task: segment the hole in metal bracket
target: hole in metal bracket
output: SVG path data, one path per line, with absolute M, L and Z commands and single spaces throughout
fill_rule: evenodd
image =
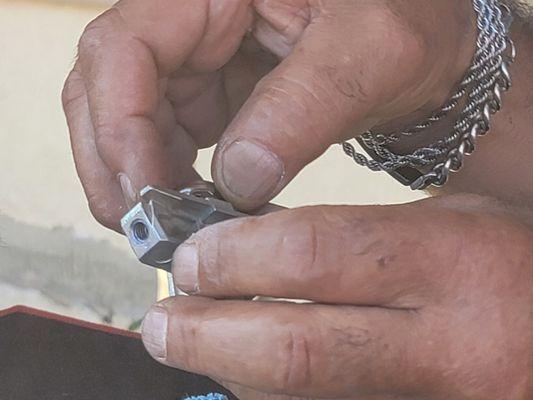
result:
M 133 235 L 133 236 L 138 242 L 142 243 L 146 241 L 149 237 L 150 235 L 149 230 L 145 223 L 141 221 L 136 221 L 132 224 L 131 228 Z

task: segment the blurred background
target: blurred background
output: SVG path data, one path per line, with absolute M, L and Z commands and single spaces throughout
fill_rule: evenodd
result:
M 76 55 L 76 43 L 86 24 L 114 2 L 105 0 L 0 0 L 0 272 L 0 310 L 15 305 L 22 304 L 87 320 L 126 328 L 134 326 L 157 296 L 157 280 L 155 272 L 135 260 L 124 238 L 101 227 L 92 219 L 74 169 L 68 139 L 68 133 L 60 102 L 61 88 Z M 341 146 L 334 146 L 320 159 L 307 168 L 274 202 L 291 207 L 313 204 L 374 204 L 399 203 L 421 198 L 421 194 L 400 186 L 384 174 L 374 174 L 356 166 L 342 154 Z M 197 162 L 197 169 L 209 180 L 210 149 L 202 152 Z

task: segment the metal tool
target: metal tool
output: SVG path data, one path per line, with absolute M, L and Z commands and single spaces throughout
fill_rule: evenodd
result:
M 200 182 L 179 191 L 157 189 L 149 186 L 142 190 L 140 194 L 140 202 L 125 215 L 121 221 L 122 228 L 129 241 L 136 256 L 144 264 L 165 270 L 170 272 L 172 256 L 177 247 L 193 234 L 206 226 L 229 219 L 248 216 L 238 211 L 229 203 L 219 196 L 213 184 L 206 182 Z

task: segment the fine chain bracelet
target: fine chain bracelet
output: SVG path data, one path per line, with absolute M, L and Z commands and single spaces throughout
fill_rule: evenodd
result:
M 425 189 L 430 186 L 443 186 L 449 179 L 451 172 L 457 172 L 463 167 L 465 156 L 472 154 L 478 137 L 483 136 L 490 130 L 490 117 L 501 109 L 503 92 L 507 91 L 512 85 L 508 66 L 514 62 L 516 54 L 515 46 L 509 35 L 512 18 L 511 10 L 497 0 L 473 0 L 473 6 L 477 14 L 477 25 L 479 32 L 475 55 L 471 66 L 455 92 L 442 108 L 415 126 L 397 133 L 387 134 L 368 131 L 356 139 L 371 158 L 357 152 L 352 144 L 348 142 L 342 143 L 343 151 L 358 164 L 374 171 L 386 171 L 401 183 L 415 190 Z M 398 154 L 389 149 L 389 145 L 399 143 L 403 138 L 421 134 L 438 122 L 444 120 L 453 111 L 458 108 L 459 104 L 465 104 L 458 117 L 450 134 L 446 137 L 433 144 L 419 148 L 408 154 Z

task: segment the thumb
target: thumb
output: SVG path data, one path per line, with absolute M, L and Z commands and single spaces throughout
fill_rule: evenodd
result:
M 241 210 L 248 211 L 256 209 L 277 195 L 305 166 L 318 157 L 333 144 L 371 127 L 378 121 L 370 115 L 374 105 L 386 102 L 398 92 L 397 61 L 400 57 L 405 60 L 407 46 L 403 44 L 401 51 L 391 45 L 385 45 L 376 52 L 376 45 L 381 35 L 388 36 L 382 29 L 377 32 L 362 22 L 354 34 L 347 34 L 341 30 L 334 32 L 323 27 L 309 26 L 288 57 L 268 75 L 262 79 L 221 138 L 215 156 L 212 169 L 214 179 L 220 192 Z M 415 63 L 417 58 L 407 54 Z
M 472 43 L 466 38 L 474 37 L 475 26 L 470 2 L 454 0 L 452 7 L 449 1 L 429 1 L 395 2 L 369 1 L 342 1 L 318 2 L 323 10 L 315 12 L 287 58 L 261 81 L 221 138 L 213 163 L 213 176 L 219 190 L 228 200 L 244 211 L 254 210 L 277 195 L 298 173 L 302 168 L 319 156 L 332 144 L 384 123 L 410 123 L 414 112 L 424 116 L 444 102 L 472 59 Z

